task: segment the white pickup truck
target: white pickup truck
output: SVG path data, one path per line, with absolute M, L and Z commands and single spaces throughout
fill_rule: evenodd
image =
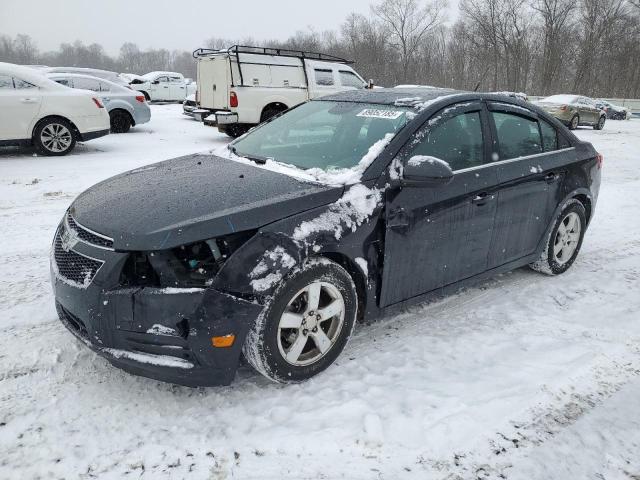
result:
M 220 131 L 234 137 L 241 135 L 253 126 L 267 120 L 275 115 L 310 99 L 346 90 L 367 88 L 371 86 L 350 65 L 347 60 L 327 54 L 259 47 L 236 46 L 222 50 L 198 49 L 192 53 L 197 62 L 197 87 L 196 102 L 198 107 L 194 112 L 194 117 L 208 125 L 217 126 Z

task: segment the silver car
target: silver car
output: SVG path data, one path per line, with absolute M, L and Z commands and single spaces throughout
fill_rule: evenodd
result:
M 63 73 L 53 73 L 46 76 L 54 81 L 71 88 L 90 90 L 96 93 L 109 113 L 112 133 L 126 133 L 133 126 L 149 122 L 151 117 L 151 111 L 143 94 L 104 79 L 87 75 Z

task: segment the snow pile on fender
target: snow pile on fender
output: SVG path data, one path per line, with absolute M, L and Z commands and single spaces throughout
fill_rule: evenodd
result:
M 265 292 L 283 279 L 282 269 L 286 271 L 296 265 L 296 261 L 283 247 L 275 247 L 277 248 L 265 252 L 261 260 L 249 274 L 249 277 L 252 279 L 250 283 L 255 292 Z
M 293 236 L 294 240 L 302 242 L 311 234 L 324 231 L 333 233 L 334 237 L 339 241 L 346 229 L 353 231 L 370 218 L 381 199 L 381 190 L 368 188 L 362 184 L 358 184 L 351 187 L 339 200 L 329 207 L 329 210 L 312 220 L 302 222 L 294 231 Z

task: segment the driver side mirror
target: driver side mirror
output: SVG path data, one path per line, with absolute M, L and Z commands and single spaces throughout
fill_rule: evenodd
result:
M 374 81 L 373 79 L 369 79 L 367 86 L 364 88 L 369 89 L 373 89 L 374 87 Z
M 158 85 L 160 83 L 159 80 L 155 80 L 151 83 L 154 85 Z
M 435 157 L 418 155 L 410 158 L 405 164 L 401 182 L 402 186 L 409 187 L 447 185 L 453 178 L 453 172 L 448 163 Z

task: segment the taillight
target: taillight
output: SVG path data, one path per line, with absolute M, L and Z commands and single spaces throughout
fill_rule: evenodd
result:
M 92 97 L 92 99 L 95 104 L 98 108 L 104 108 L 104 106 L 98 98 Z
M 598 153 L 597 152 L 596 159 L 598 169 L 601 169 L 602 167 L 604 158 L 602 154 Z
M 560 108 L 561 111 L 563 111 L 567 110 L 567 105 L 562 105 Z
M 138 101 L 138 102 L 143 103 L 145 102 L 145 98 L 144 95 L 139 95 L 134 98 Z
M 230 92 L 230 97 L 229 101 L 230 107 L 238 107 L 238 101 L 237 94 L 234 92 Z

